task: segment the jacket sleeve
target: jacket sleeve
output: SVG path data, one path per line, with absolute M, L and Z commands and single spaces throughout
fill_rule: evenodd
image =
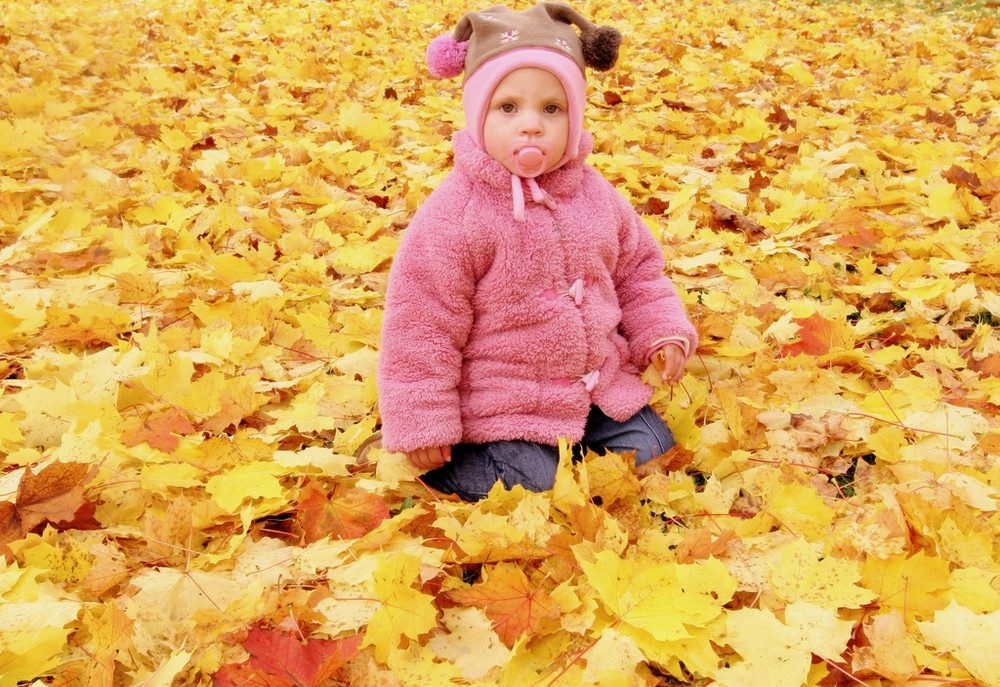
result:
M 621 219 L 620 232 L 620 252 L 614 275 L 614 279 L 622 315 L 621 331 L 628 341 L 633 362 L 640 368 L 648 363 L 650 353 L 665 339 L 681 338 L 687 342 L 688 346 L 682 346 L 690 356 L 698 346 L 698 335 L 671 280 L 663 274 L 664 263 L 662 249 L 638 214 L 621 194 L 613 190 Z
M 462 353 L 473 322 L 474 269 L 458 227 L 462 207 L 444 202 L 453 186 L 446 180 L 419 209 L 407 229 L 391 268 L 387 290 L 378 373 L 379 406 L 382 423 L 383 446 L 389 451 L 406 451 L 458 443 L 462 437 L 458 386 L 461 378 Z

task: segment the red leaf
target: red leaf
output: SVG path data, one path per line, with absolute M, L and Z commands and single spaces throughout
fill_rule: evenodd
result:
M 250 659 L 240 664 L 228 664 L 214 674 L 215 687 L 316 687 L 330 678 L 349 660 L 357 655 L 361 639 L 361 635 L 338 640 L 310 639 L 304 642 L 294 633 L 257 627 L 251 630 L 243 645 L 250 654 Z

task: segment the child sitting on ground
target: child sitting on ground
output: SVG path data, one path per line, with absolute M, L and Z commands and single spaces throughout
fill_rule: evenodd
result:
M 583 127 L 586 97 L 585 66 L 607 71 L 617 59 L 621 36 L 614 28 L 596 26 L 562 3 L 543 3 L 521 13 L 498 6 L 464 15 L 452 36 L 439 36 L 427 50 L 431 74 L 447 78 L 465 72 L 463 95 L 466 129 L 454 135 L 454 169 L 418 210 L 405 233 L 390 273 L 378 376 L 384 449 L 405 452 L 428 486 L 472 502 L 485 497 L 496 482 L 542 492 L 554 486 L 560 436 L 596 452 L 634 453 L 638 465 L 669 451 L 675 440 L 664 422 L 648 404 L 652 390 L 640 380 L 641 372 L 656 355 L 662 360 L 662 382 L 676 384 L 699 339 L 670 280 L 664 276 L 662 250 L 630 203 L 584 161 L 594 143 Z

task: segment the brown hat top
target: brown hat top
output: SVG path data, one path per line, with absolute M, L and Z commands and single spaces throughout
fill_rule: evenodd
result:
M 431 73 L 442 78 L 453 77 L 464 71 L 466 79 L 484 62 L 508 50 L 524 48 L 545 48 L 564 53 L 575 61 L 583 72 L 585 66 L 604 71 L 611 68 L 617 59 L 622 36 L 615 28 L 596 26 L 567 4 L 555 2 L 543 2 L 527 10 L 515 11 L 503 6 L 494 6 L 482 11 L 469 12 L 462 17 L 452 35 L 439 36 L 428 48 L 427 59 Z

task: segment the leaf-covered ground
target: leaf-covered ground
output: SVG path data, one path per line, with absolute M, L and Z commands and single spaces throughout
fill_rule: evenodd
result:
M 5 0 L 0 25 L 0 541 L 0 685 L 605 685 L 1000 685 L 1000 512 L 1000 282 L 1000 29 L 990 11 L 962 16 L 901 5 L 823 2 L 684 0 L 668 3 L 577 3 L 587 14 L 627 34 L 618 69 L 592 77 L 589 126 L 598 140 L 593 161 L 634 200 L 661 241 L 704 340 L 681 385 L 653 398 L 683 444 L 662 472 L 638 477 L 614 455 L 563 464 L 553 493 L 497 492 L 478 506 L 439 499 L 422 488 L 403 459 L 378 449 L 375 372 L 386 271 L 411 212 L 448 171 L 451 133 L 460 125 L 457 82 L 433 81 L 423 67 L 423 48 L 467 9 L 457 1 Z

